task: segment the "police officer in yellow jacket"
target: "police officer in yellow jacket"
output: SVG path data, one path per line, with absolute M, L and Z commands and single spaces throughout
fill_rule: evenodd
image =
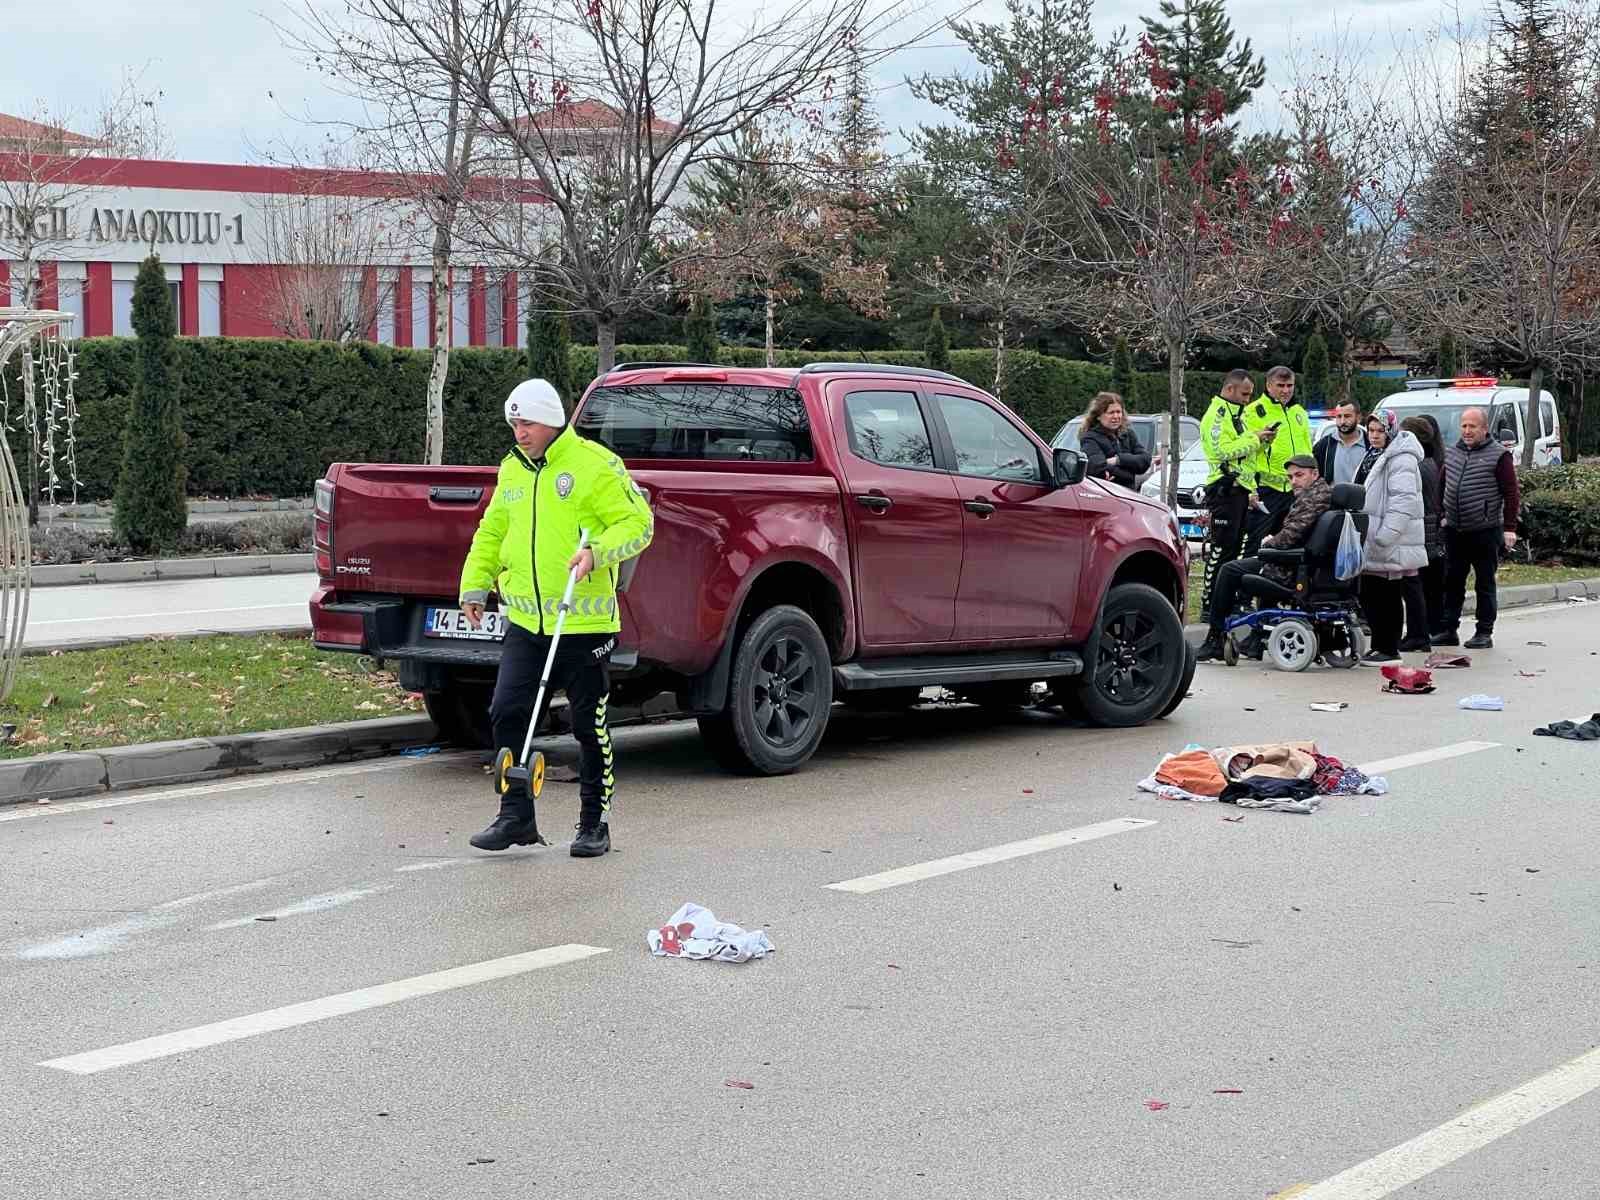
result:
M 1248 372 L 1238 368 L 1226 375 L 1219 395 L 1213 398 L 1201 421 L 1201 442 L 1210 468 L 1205 486 L 1209 513 L 1208 544 L 1202 593 L 1202 617 L 1208 620 L 1214 582 L 1222 565 L 1239 557 L 1244 540 L 1246 516 L 1254 493 L 1255 482 L 1253 466 L 1259 446 L 1272 435 L 1264 431 L 1253 433 L 1244 426 L 1243 409 L 1249 402 L 1255 385 Z
M 1263 430 L 1272 430 L 1273 437 L 1259 441 L 1251 464 L 1255 487 L 1255 500 L 1251 506 L 1248 534 L 1243 551 L 1245 557 L 1255 554 L 1263 538 L 1276 530 L 1293 501 L 1286 464 L 1292 457 L 1313 455 L 1312 432 L 1307 411 L 1295 400 L 1296 382 L 1294 373 L 1288 366 L 1278 365 L 1266 372 L 1265 395 L 1244 406 L 1241 413 L 1247 431 L 1259 436 Z
M 516 385 L 504 405 L 517 444 L 501 464 L 495 493 L 480 522 L 462 571 L 459 600 L 471 626 L 478 627 L 491 590 L 500 592 L 509 623 L 490 709 L 496 747 L 522 748 L 568 575 L 575 567 L 579 575 L 552 671 L 551 686 L 566 692 L 575 737 L 580 747 L 580 820 L 570 853 L 575 857 L 599 857 L 610 850 L 608 817 L 615 785 L 612 743 L 607 728 L 608 660 L 621 627 L 616 593 L 619 567 L 650 544 L 654 524 L 646 501 L 615 454 L 569 429 L 558 392 L 547 381 L 535 378 Z M 469 839 L 476 848 L 495 851 L 535 841 L 532 800 L 512 787 L 492 825 Z M 588 547 L 577 552 L 581 530 L 588 530 Z

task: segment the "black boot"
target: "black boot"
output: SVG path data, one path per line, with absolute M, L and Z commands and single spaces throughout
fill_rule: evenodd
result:
M 608 823 L 600 821 L 590 826 L 577 826 L 578 832 L 570 847 L 571 857 L 590 858 L 602 856 L 610 850 L 610 844 Z
M 1223 657 L 1224 651 L 1222 636 L 1214 631 L 1208 633 L 1197 654 L 1197 660 L 1201 662 L 1215 661 Z
M 500 811 L 493 822 L 484 830 L 472 836 L 469 841 L 473 847 L 489 851 L 502 851 L 513 845 L 547 844 L 538 832 L 531 801 L 526 797 L 508 795 L 502 798 Z

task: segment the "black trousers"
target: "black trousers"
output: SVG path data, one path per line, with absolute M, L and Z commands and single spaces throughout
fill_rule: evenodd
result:
M 1257 557 L 1236 558 L 1226 563 L 1219 569 L 1212 598 L 1210 625 L 1212 633 L 1219 636 L 1223 633 L 1227 619 L 1231 616 L 1238 601 L 1242 580 L 1246 575 L 1259 573 L 1262 568 L 1262 561 Z
M 1211 621 L 1213 594 L 1219 572 L 1223 566 L 1239 557 L 1246 533 L 1245 523 L 1248 506 L 1248 492 L 1236 487 L 1230 493 L 1216 501 L 1209 507 L 1210 517 L 1201 604 L 1202 620 Z M 1230 610 L 1224 609 L 1224 616 Z
M 1419 575 L 1397 578 L 1390 578 L 1374 575 L 1362 575 L 1359 600 L 1372 630 L 1372 648 L 1387 655 L 1397 655 L 1403 629 L 1407 637 L 1422 639 L 1428 636 L 1422 579 Z
M 1499 528 L 1460 532 L 1446 528 L 1447 560 L 1444 584 L 1444 631 L 1458 632 L 1464 602 L 1466 581 L 1469 571 L 1474 575 L 1477 606 L 1475 616 L 1476 632 L 1491 634 L 1497 615 L 1496 574 L 1504 535 Z
M 1259 492 L 1264 507 L 1260 509 L 1249 508 L 1248 530 L 1242 553 L 1246 556 L 1256 555 L 1263 539 L 1276 531 L 1293 502 L 1293 491 L 1281 491 L 1263 487 Z
M 615 788 L 613 747 L 607 724 L 609 682 L 607 661 L 617 639 L 615 634 L 566 633 L 560 641 L 545 702 L 547 710 L 551 692 L 561 689 L 567 696 L 574 737 L 579 746 L 580 824 L 586 829 L 607 818 Z M 511 624 L 503 646 L 490 711 L 496 748 L 509 746 L 517 756 L 521 754 L 551 639 Z
M 1428 633 L 1433 634 L 1440 633 L 1444 628 L 1444 585 L 1446 562 L 1444 556 L 1431 558 L 1427 566 L 1421 570 L 1420 575 L 1426 611 Z

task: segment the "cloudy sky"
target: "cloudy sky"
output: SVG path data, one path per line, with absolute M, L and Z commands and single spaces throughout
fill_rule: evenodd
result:
M 318 138 L 310 120 L 338 117 L 345 102 L 331 94 L 284 48 L 264 12 L 289 7 L 246 0 L 144 0 L 132 5 L 104 0 L 47 0 L 15 6 L 5 15 L 7 68 L 0 80 L 0 111 L 27 116 L 40 103 L 89 127 L 103 95 L 129 70 L 140 72 L 146 88 L 161 92 L 160 110 L 177 158 L 199 161 L 250 162 L 281 156 L 284 145 L 311 146 Z M 1382 49 L 1439 21 L 1445 0 L 1359 0 L 1337 8 L 1319 0 L 1236 0 L 1229 9 L 1237 35 L 1248 36 L 1273 69 L 1295 40 L 1326 38 L 1337 23 Z M 895 58 L 877 71 L 878 99 L 884 124 L 894 131 L 937 117 L 910 97 L 904 76 L 970 69 L 970 60 L 947 30 Z M 1139 15 L 1156 12 L 1157 0 L 1100 0 L 1095 21 L 1103 34 L 1121 26 L 1137 28 Z M 925 0 L 921 22 L 926 26 L 967 6 L 963 0 Z M 980 0 L 972 14 L 980 19 L 1004 20 L 1004 0 Z M 734 12 L 757 0 L 724 0 Z M 1463 9 L 1476 10 L 1480 0 L 1463 0 Z

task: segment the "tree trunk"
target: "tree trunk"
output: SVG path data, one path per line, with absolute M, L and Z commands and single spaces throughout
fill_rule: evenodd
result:
M 596 315 L 598 356 L 597 365 L 597 376 L 602 376 L 609 372 L 615 364 L 616 342 L 616 324 L 615 317 L 609 313 L 603 312 Z M 588 381 L 584 381 L 585 387 Z
M 1168 339 L 1169 378 L 1169 406 L 1170 428 L 1163 495 L 1169 507 L 1175 505 L 1182 449 L 1181 431 L 1186 405 L 1184 390 L 1184 348 L 1182 342 Z
M 431 293 L 433 301 L 433 345 L 426 397 L 426 420 L 424 462 L 429 465 L 439 465 L 443 462 L 444 439 L 444 392 L 448 370 L 452 321 L 449 270 L 450 237 L 448 229 L 442 221 L 436 227 L 433 247 Z
M 775 311 L 776 301 L 773 293 L 769 288 L 765 295 L 765 363 L 769 369 L 776 366 L 775 355 Z
M 1002 393 L 1005 373 L 1005 342 L 1006 324 L 1005 319 L 1002 315 L 996 322 L 996 339 L 994 380 L 993 393 L 995 397 L 1003 399 Z
M 1585 375 L 1580 371 L 1575 381 L 1573 400 L 1569 407 L 1569 419 L 1564 423 L 1563 434 L 1563 462 L 1578 463 L 1581 459 L 1585 401 Z
M 1353 337 L 1341 333 L 1341 345 L 1339 359 L 1339 368 L 1340 376 L 1337 391 L 1336 406 L 1350 402 L 1353 389 Z
M 1532 468 L 1534 462 L 1535 444 L 1541 433 L 1539 408 L 1544 375 L 1544 369 L 1541 364 L 1535 363 L 1529 381 L 1528 396 L 1524 438 L 1521 450 L 1521 466 L 1524 470 Z M 1491 437 L 1495 436 L 1492 429 Z

